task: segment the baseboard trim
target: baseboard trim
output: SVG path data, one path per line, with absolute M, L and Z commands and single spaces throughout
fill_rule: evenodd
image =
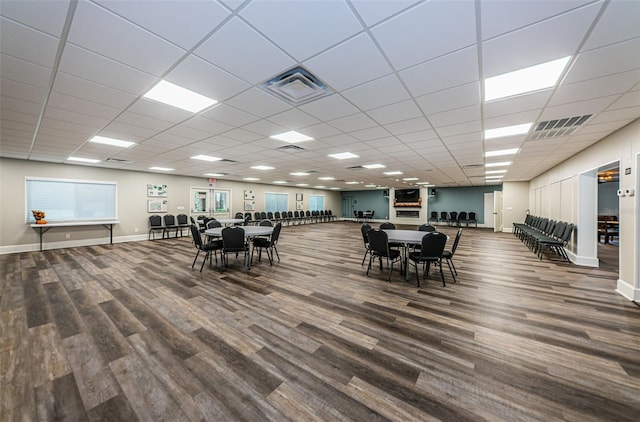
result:
M 74 247 L 91 246 L 109 244 L 109 238 L 96 238 L 92 239 L 74 240 L 55 242 L 43 242 L 43 250 L 48 250 L 68 248 Z M 32 244 L 16 245 L 4 246 L 0 246 L 0 255 L 8 254 L 39 251 L 39 243 Z M 113 237 L 113 244 L 137 241 L 143 241 L 148 240 L 148 234 L 141 234 L 139 235 Z
M 599 267 L 599 259 L 591 257 L 579 256 L 569 250 L 565 249 L 565 250 L 571 262 L 577 265 L 591 267 Z
M 632 301 L 640 301 L 640 288 L 634 288 L 632 285 L 621 279 L 617 279 L 617 286 L 615 291 L 624 297 Z

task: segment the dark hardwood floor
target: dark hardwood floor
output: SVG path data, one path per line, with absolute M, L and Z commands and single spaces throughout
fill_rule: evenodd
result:
M 0 256 L 0 421 L 102 420 L 107 421 L 347 420 L 544 421 L 637 421 L 640 416 L 640 308 L 614 292 L 618 272 L 607 268 L 585 268 L 547 258 L 541 261 L 512 235 L 473 228 L 464 230 L 454 261 L 459 275 L 455 284 L 445 264 L 446 289 L 435 271 L 417 290 L 413 272 L 408 283 L 395 271 L 389 284 L 386 271 L 375 267 L 368 278 L 361 264 L 364 251 L 358 223 L 338 222 L 284 227 L 278 248 L 282 259 L 271 267 L 265 258 L 244 274 L 241 258 L 222 274 L 207 264 L 203 272 L 189 268 L 196 252 L 189 238 L 137 242 Z M 453 238 L 456 228 L 442 229 Z

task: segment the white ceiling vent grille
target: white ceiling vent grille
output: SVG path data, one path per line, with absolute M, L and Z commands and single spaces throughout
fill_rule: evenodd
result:
M 287 152 L 294 152 L 305 151 L 305 149 L 299 146 L 291 144 L 280 147 L 278 147 L 277 150 Z
M 541 122 L 538 123 L 530 138 L 532 140 L 555 138 L 570 135 L 587 121 L 593 114 L 587 114 L 589 115 L 584 115 Z
M 131 161 L 124 159 L 122 159 L 110 157 L 105 160 L 107 162 L 122 164 L 127 164 L 131 163 Z
M 318 78 L 302 66 L 297 66 L 282 73 L 272 78 L 261 85 L 263 89 L 292 105 L 297 106 L 323 97 L 333 93 L 333 90 Z

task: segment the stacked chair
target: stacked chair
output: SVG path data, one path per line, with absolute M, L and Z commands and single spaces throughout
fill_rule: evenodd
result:
M 529 249 L 536 253 L 541 261 L 543 257 L 544 251 L 548 249 L 561 257 L 567 261 L 570 261 L 564 248 L 571 238 L 575 226 L 569 223 L 531 215 L 527 215 L 524 223 L 514 223 L 513 230 L 514 235 L 521 239 Z

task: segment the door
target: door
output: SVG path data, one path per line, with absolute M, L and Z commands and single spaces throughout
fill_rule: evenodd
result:
M 342 200 L 342 217 L 345 218 L 350 218 L 354 217 L 354 213 L 353 196 L 344 196 Z
M 199 216 L 211 216 L 211 203 L 210 188 L 191 188 L 191 216 L 195 218 Z
M 502 224 L 502 191 L 494 191 L 493 206 L 493 210 L 494 232 L 502 232 L 503 229 Z
M 494 215 L 494 195 L 493 191 L 488 193 L 484 193 L 484 227 L 495 228 Z
M 230 191 L 228 190 L 213 189 L 211 192 L 211 196 L 213 199 L 212 209 L 213 217 L 217 219 L 226 218 L 230 218 L 231 209 L 230 204 L 231 204 Z

